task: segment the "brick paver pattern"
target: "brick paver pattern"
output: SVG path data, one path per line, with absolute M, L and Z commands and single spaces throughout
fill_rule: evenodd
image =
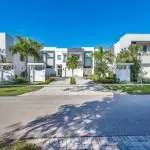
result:
M 81 137 L 63 138 L 57 138 L 39 139 L 33 139 L 28 141 L 36 144 L 39 146 L 40 146 L 45 150 L 60 150 L 58 149 L 65 150 L 105 150 L 150 150 L 150 136 L 114 136 L 110 137 Z

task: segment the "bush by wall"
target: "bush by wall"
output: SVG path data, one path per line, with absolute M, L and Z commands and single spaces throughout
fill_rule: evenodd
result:
M 71 85 L 76 84 L 76 82 L 75 78 L 71 77 L 70 80 L 70 84 L 73 84 Z
M 14 83 L 17 84 L 25 84 L 29 83 L 29 80 L 25 78 L 21 77 L 17 77 L 14 79 Z
M 37 85 L 41 85 L 48 84 L 54 81 L 55 79 L 48 76 L 46 76 L 45 81 L 45 82 L 38 83 Z

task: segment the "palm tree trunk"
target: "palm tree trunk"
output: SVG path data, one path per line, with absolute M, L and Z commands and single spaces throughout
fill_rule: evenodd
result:
M 25 76 L 27 79 L 28 75 L 27 67 L 28 61 L 28 56 L 26 56 L 25 61 Z
M 74 70 L 72 68 L 72 79 L 74 76 Z

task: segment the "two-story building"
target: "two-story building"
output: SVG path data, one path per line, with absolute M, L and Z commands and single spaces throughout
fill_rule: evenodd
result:
M 140 47 L 141 51 L 141 67 L 143 71 L 143 77 L 146 78 L 150 78 L 150 34 L 125 34 L 124 36 L 120 38 L 120 40 L 113 45 L 110 49 L 116 57 L 117 55 L 122 49 L 127 48 L 132 44 L 136 44 Z
M 49 47 L 45 47 L 41 50 L 42 58 L 43 56 L 43 61 L 46 65 L 46 74 L 50 76 L 53 75 L 59 76 L 60 75 L 63 77 L 68 77 L 72 76 L 72 72 L 70 68 L 69 70 L 67 67 L 67 58 L 70 56 L 76 56 L 79 58 L 78 61 L 78 66 L 74 71 L 74 75 L 76 76 L 83 77 L 83 75 L 89 75 L 94 73 L 94 62 L 93 55 L 92 55 L 94 52 L 94 47 L 90 47 L 72 48 L 63 48 Z

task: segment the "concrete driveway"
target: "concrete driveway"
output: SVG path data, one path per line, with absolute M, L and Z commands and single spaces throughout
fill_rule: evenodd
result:
M 138 96 L 122 94 L 115 94 L 111 95 L 106 95 L 80 96 L 67 96 L 63 95 L 59 96 L 33 96 L 11 97 L 6 97 L 0 98 L 0 121 L 1 119 L 0 127 L 1 135 L 4 137 L 40 138 L 57 137 L 84 136 L 101 136 L 132 135 L 137 136 L 146 135 L 150 135 L 150 96 L 147 95 L 143 96 L 138 95 Z
M 98 85 L 97 85 L 89 79 L 80 78 L 76 78 L 77 85 L 70 85 L 69 83 L 69 79 L 65 78 L 56 78 L 54 82 L 53 82 L 41 89 L 40 90 L 25 94 L 21 95 L 24 96 L 34 96 L 57 95 L 104 95 L 111 94 L 113 93 L 109 91 L 104 89 L 104 88 Z

